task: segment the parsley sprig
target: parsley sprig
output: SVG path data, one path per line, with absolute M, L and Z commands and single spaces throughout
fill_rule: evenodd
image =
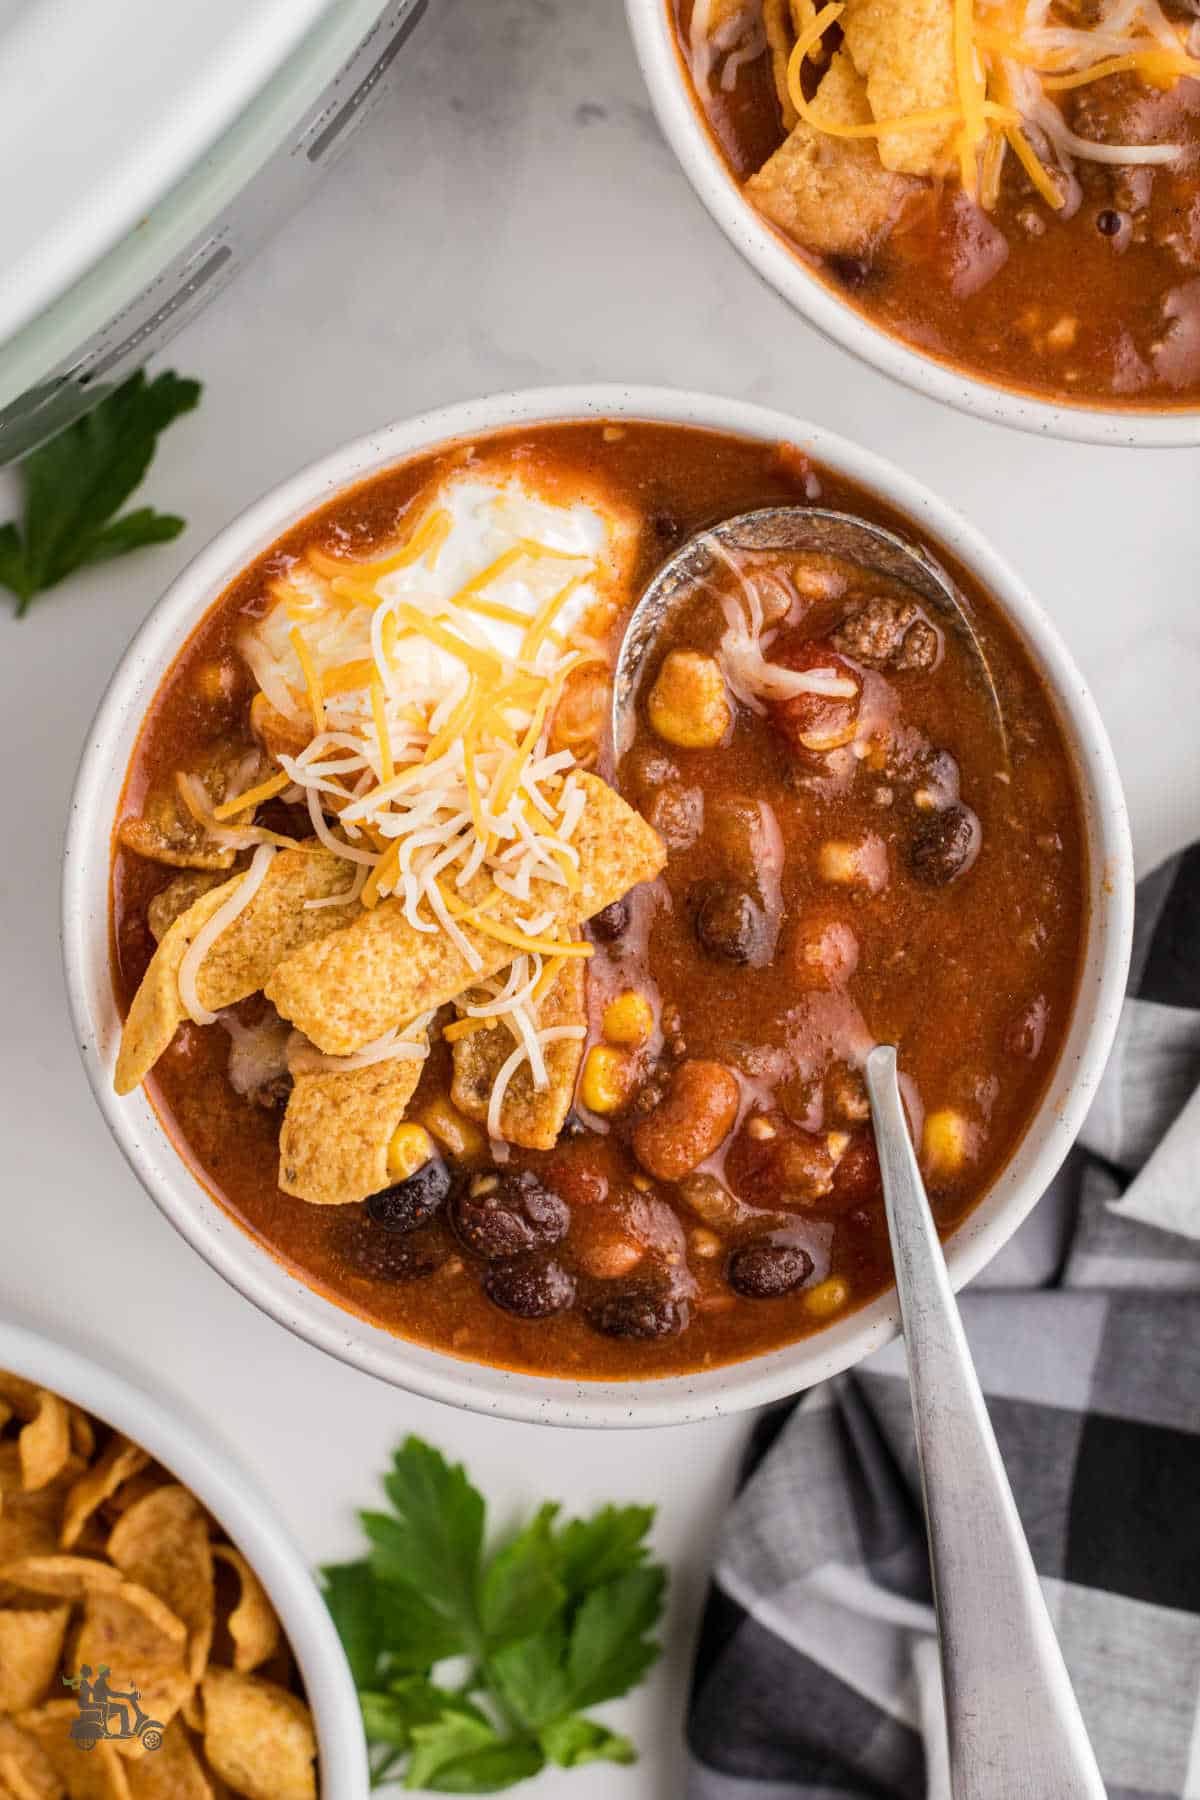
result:
M 122 556 L 143 547 L 172 540 L 185 528 L 185 519 L 144 507 L 116 516 L 148 472 L 160 433 L 199 402 L 201 384 L 167 371 L 149 383 L 141 371 L 107 394 L 89 414 L 73 423 L 28 456 L 20 465 L 24 504 L 22 520 L 0 526 L 0 583 L 16 597 L 16 616 L 24 616 L 35 596 L 61 582 L 80 567 Z
M 403 1775 L 406 1788 L 456 1793 L 495 1793 L 539 1772 L 548 1761 L 567 1769 L 600 1759 L 624 1764 L 636 1759 L 633 1745 L 586 1712 L 639 1684 L 661 1652 L 651 1635 L 661 1613 L 667 1576 L 649 1557 L 645 1540 L 653 1519 L 652 1507 L 605 1507 L 590 1518 L 560 1522 L 558 1506 L 546 1503 L 526 1526 L 490 1554 L 485 1552 L 485 1501 L 464 1472 L 416 1437 L 407 1438 L 383 1483 L 392 1511 L 360 1514 L 372 1550 L 363 1560 L 324 1569 L 326 1599 L 342 1638 L 359 1692 L 375 1784 Z M 446 1686 L 433 1679 L 438 1664 L 465 1657 L 468 1673 L 461 1683 Z

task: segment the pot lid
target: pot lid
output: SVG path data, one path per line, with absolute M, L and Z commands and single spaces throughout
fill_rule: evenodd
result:
M 248 106 L 317 22 L 343 0 L 203 0 L 202 6 L 159 0 L 0 0 L 0 243 L 0 343 L 51 304 L 138 223 Z

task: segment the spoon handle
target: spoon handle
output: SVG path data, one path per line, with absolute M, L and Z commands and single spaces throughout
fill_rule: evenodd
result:
M 867 1058 L 866 1073 L 881 1167 L 906 1349 L 938 1626 L 954 1800 L 1104 1800 L 1105 1791 L 1059 1648 L 970 1356 L 903 1112 L 894 1047 L 881 1044 Z

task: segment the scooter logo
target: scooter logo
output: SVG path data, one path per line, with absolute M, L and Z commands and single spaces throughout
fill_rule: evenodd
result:
M 157 1751 L 162 1744 L 164 1726 L 141 1709 L 139 1689 L 132 1687 L 125 1691 L 111 1686 L 109 1665 L 100 1665 L 95 1675 L 89 1665 L 82 1665 L 78 1676 L 62 1678 L 65 1685 L 75 1690 L 78 1715 L 70 1727 L 70 1737 L 79 1749 L 91 1752 L 101 1740 L 139 1741 L 147 1752 Z

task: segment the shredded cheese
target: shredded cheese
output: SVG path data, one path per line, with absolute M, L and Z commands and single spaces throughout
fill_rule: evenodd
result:
M 215 807 L 212 812 L 213 820 L 222 821 L 230 818 L 241 812 L 254 808 L 280 793 L 290 785 L 290 778 L 285 772 L 270 778 Z
M 435 1014 L 428 1011 L 407 1025 L 394 1028 L 359 1051 L 343 1057 L 320 1053 L 300 1032 L 293 1033 L 288 1045 L 288 1070 L 293 1074 L 345 1072 L 395 1060 L 424 1061 L 429 1053 L 429 1033 Z
M 483 967 L 478 938 L 489 937 L 513 952 L 506 976 L 472 994 L 468 1015 L 447 1030 L 450 1043 L 502 1024 L 515 1043 L 495 1106 L 496 1121 L 513 1073 L 527 1061 L 536 1087 L 548 1081 L 540 1006 L 567 960 L 591 957 L 590 943 L 560 941 L 538 884 L 578 892 L 580 852 L 572 843 L 587 797 L 571 774 L 588 750 L 583 730 L 552 752 L 549 739 L 566 681 L 581 664 L 608 664 L 601 646 L 578 633 L 601 577 L 607 530 L 599 513 L 581 530 L 568 507 L 503 495 L 494 512 L 502 524 L 469 540 L 485 553 L 466 553 L 454 519 L 478 519 L 456 503 L 452 485 L 423 505 L 407 541 L 371 562 L 313 546 L 270 592 L 276 604 L 246 635 L 245 656 L 269 701 L 309 737 L 303 749 L 278 751 L 280 773 L 239 800 L 244 809 L 278 791 L 300 796 L 319 842 L 348 864 L 344 893 L 311 904 L 398 903 L 415 930 L 445 935 L 477 974 Z M 414 1053 L 423 1036 L 419 1024 L 347 1058 L 317 1058 L 312 1046 L 297 1045 L 293 1068 L 343 1068 Z M 493 888 L 481 905 L 468 903 L 462 890 L 483 871 Z M 494 908 L 513 899 L 523 903 L 498 922 Z
M 501 1067 L 494 1082 L 488 1106 L 487 1127 L 489 1137 L 494 1140 L 502 1140 L 502 1112 L 505 1095 L 513 1077 L 524 1062 L 530 1061 L 535 1086 L 543 1089 L 549 1084 L 541 1051 L 554 1042 L 584 1039 L 587 1029 L 582 1026 L 560 1026 L 548 1028 L 519 1043 Z
M 1052 209 L 1062 211 L 1074 186 L 1072 158 L 1115 164 L 1163 164 L 1181 155 L 1179 144 L 1119 144 L 1086 139 L 1071 131 L 1051 96 L 1121 73 L 1133 73 L 1149 84 L 1166 87 L 1185 77 L 1200 78 L 1200 60 L 1190 55 L 1156 0 L 1101 0 L 1100 17 L 1083 29 L 1046 23 L 1047 0 L 1019 0 L 1022 17 L 1014 29 L 999 29 L 978 19 L 979 0 L 953 0 L 955 104 L 852 124 L 825 117 L 803 93 L 805 63 L 821 55 L 824 38 L 845 12 L 844 0 L 834 0 L 817 11 L 795 42 L 786 70 L 787 91 L 801 121 L 825 135 L 846 140 L 877 140 L 889 133 L 928 127 L 952 128 L 962 190 L 989 209 L 997 203 L 1005 147 L 1011 147 L 1039 195 Z

